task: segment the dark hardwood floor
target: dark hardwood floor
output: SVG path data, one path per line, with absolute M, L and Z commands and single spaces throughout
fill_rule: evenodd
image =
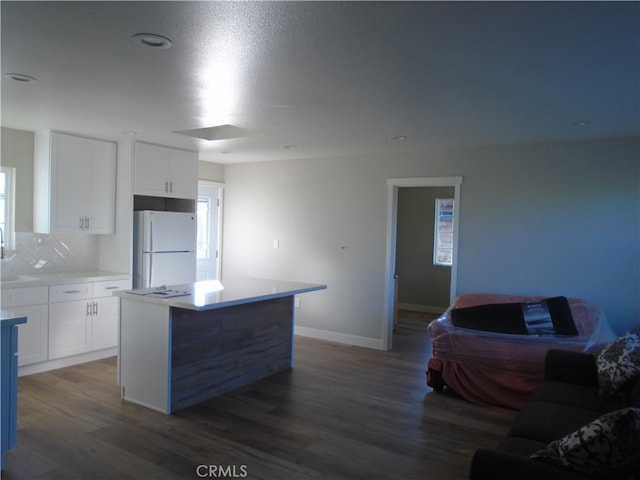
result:
M 296 336 L 294 368 L 169 416 L 121 401 L 114 358 L 19 378 L 18 443 L 7 455 L 2 480 L 194 479 L 207 478 L 288 479 L 466 479 L 469 461 L 476 447 L 492 447 L 507 430 L 514 415 L 468 403 L 449 393 L 435 394 L 425 384 L 424 372 L 430 346 L 424 320 L 408 314 L 400 323 L 394 338 L 394 351 L 382 352 Z

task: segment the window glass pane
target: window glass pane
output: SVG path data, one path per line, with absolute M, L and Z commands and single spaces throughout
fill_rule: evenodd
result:
M 454 199 L 436 199 L 435 214 L 434 239 L 434 264 L 452 266 L 453 241 L 454 209 Z
M 199 197 L 197 203 L 197 258 L 209 258 L 210 254 L 209 236 L 209 215 L 210 203 L 208 197 Z

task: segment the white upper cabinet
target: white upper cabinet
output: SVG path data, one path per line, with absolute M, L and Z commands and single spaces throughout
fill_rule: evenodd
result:
M 135 142 L 134 155 L 135 168 L 134 179 L 134 194 L 141 195 L 172 198 L 195 199 L 197 195 L 198 167 L 198 157 L 197 152 L 182 150 L 139 142 Z
M 116 172 L 117 147 L 115 142 L 87 138 L 50 131 L 36 132 L 35 143 L 34 186 L 34 231 L 40 233 L 75 233 L 108 234 L 115 232 Z

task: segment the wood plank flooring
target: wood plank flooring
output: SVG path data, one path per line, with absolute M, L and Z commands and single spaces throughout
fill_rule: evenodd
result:
M 168 416 L 122 401 L 116 379 L 116 362 L 114 358 L 19 378 L 18 444 L 6 454 L 2 480 L 56 480 L 151 479 L 246 478 L 251 480 L 362 479 L 467 479 L 469 460 L 477 447 L 493 447 L 506 432 L 514 415 L 470 404 L 449 393 L 437 394 L 425 385 L 424 372 L 430 346 L 424 322 L 412 316 L 400 320 L 394 339 L 394 351 L 383 352 L 300 337 L 295 338 L 294 368 Z

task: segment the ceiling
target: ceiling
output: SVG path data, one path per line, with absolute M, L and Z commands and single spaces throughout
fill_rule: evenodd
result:
M 1 126 L 32 131 L 47 128 L 115 140 L 129 138 L 199 151 L 201 160 L 225 163 L 346 156 L 446 148 L 636 135 L 640 132 L 640 2 L 198 2 L 184 1 L 60 2 L 1 2 Z M 171 39 L 171 48 L 144 48 L 131 38 L 138 33 L 156 33 Z M 36 81 L 22 82 L 5 78 L 8 73 L 32 76 Z M 189 133 L 215 139 L 193 138 Z

